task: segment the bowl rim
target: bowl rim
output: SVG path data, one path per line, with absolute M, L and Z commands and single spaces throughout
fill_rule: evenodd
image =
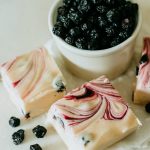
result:
M 53 38 L 54 38 L 65 47 L 67 47 L 67 49 L 73 53 L 80 55 L 89 56 L 102 56 L 109 55 L 113 53 L 115 53 L 122 50 L 124 46 L 125 47 L 126 46 L 136 38 L 139 32 L 142 25 L 142 12 L 140 6 L 138 5 L 139 6 L 138 13 L 138 22 L 135 29 L 134 30 L 134 31 L 130 37 L 121 43 L 113 47 L 105 49 L 99 50 L 94 50 L 80 49 L 67 43 L 62 39 L 54 34 L 53 34 L 52 30 L 54 25 L 53 22 L 54 13 L 56 12 L 56 8 L 59 4 L 62 1 L 60 0 L 55 0 L 51 5 L 48 15 L 48 24 L 49 30 Z

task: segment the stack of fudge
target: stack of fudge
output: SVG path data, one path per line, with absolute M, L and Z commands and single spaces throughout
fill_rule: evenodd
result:
M 103 76 L 89 82 L 88 82 L 66 94 L 66 86 L 64 78 L 57 65 L 52 57 L 45 48 L 40 48 L 24 55 L 15 58 L 1 65 L 1 74 L 4 85 L 8 91 L 12 100 L 19 110 L 26 118 L 33 117 L 37 116 L 43 113 L 48 111 L 48 120 L 55 129 L 62 139 L 67 146 L 69 150 L 102 150 L 126 137 L 128 135 L 134 131 L 139 127 L 140 123 L 138 119 L 132 111 L 125 100 L 121 97 L 119 93 L 112 85 L 107 77 Z

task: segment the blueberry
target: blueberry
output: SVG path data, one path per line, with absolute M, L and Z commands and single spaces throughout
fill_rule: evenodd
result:
M 140 64 L 142 64 L 149 61 L 148 55 L 146 54 L 145 54 L 141 57 L 140 62 Z
M 69 18 L 76 24 L 79 24 L 77 23 L 81 22 L 82 18 L 81 19 L 81 14 L 77 11 L 75 11 L 72 7 L 69 12 L 68 17 Z
M 81 30 L 85 32 L 86 32 L 92 28 L 92 24 L 89 22 L 81 24 Z
M 99 46 L 99 41 L 97 40 L 90 40 L 88 43 L 88 50 L 99 50 L 100 49 Z
M 101 28 L 105 28 L 107 26 L 107 22 L 105 18 L 101 16 L 99 16 L 97 20 L 98 20 L 98 26 Z
M 98 6 L 96 6 L 96 9 L 98 13 L 102 14 L 106 13 L 107 9 L 107 7 L 102 5 Z
M 57 90 L 57 92 L 63 92 L 66 88 L 63 82 L 61 81 L 63 80 L 58 79 L 60 80 L 56 80 L 55 83 Z
M 35 144 L 30 146 L 30 150 L 42 150 L 42 149 L 39 144 Z
M 89 11 L 91 8 L 91 2 L 88 0 L 81 0 L 80 5 L 79 3 L 78 10 L 83 14 L 89 12 Z
M 110 5 L 115 5 L 115 2 L 118 0 L 105 0 L 105 4 L 109 5 L 112 6 Z
M 111 27 L 106 27 L 105 30 L 106 36 L 109 37 L 113 37 L 115 35 L 115 31 L 113 27 L 109 26 Z
M 58 13 L 58 15 L 65 15 L 67 12 L 67 7 L 63 6 L 62 6 L 60 7 L 59 7 L 57 11 Z
M 9 121 L 9 125 L 13 127 L 16 127 L 20 125 L 20 119 L 19 119 L 15 117 L 11 117 Z
M 119 37 L 121 41 L 122 42 L 127 39 L 130 35 L 131 34 L 126 31 L 123 31 L 119 33 Z
M 75 43 L 76 47 L 80 49 L 86 49 L 87 48 L 87 44 L 85 38 L 78 38 Z
M 37 126 L 34 128 L 33 128 L 32 132 L 34 133 L 37 138 L 43 138 L 47 132 L 46 128 L 42 126 L 39 125 Z
M 96 4 L 100 4 L 103 0 L 91 0 L 92 3 L 98 5 Z
M 69 28 L 70 25 L 71 27 L 71 20 L 66 16 L 59 16 L 59 19 L 58 19 L 65 28 Z
M 67 6 L 71 5 L 72 1 L 73 0 L 63 0 L 64 7 L 65 6 Z
M 61 37 L 63 37 L 65 32 L 65 29 L 60 23 L 56 23 L 53 28 L 53 33 L 58 36 Z
M 114 38 L 111 42 L 110 46 L 112 47 L 116 46 L 121 43 L 119 38 L 117 37 L 118 38 Z
M 90 33 L 90 38 L 93 39 L 98 39 L 99 37 L 98 31 L 95 29 L 93 29 Z
M 73 27 L 75 28 L 71 28 L 69 32 L 69 34 L 73 37 L 77 37 L 80 33 L 80 28 L 78 27 Z
M 108 21 L 112 23 L 113 22 L 118 22 L 120 18 L 120 15 L 118 11 L 114 9 L 109 10 L 106 14 L 107 18 Z
M 128 30 L 130 28 L 131 22 L 130 24 L 130 19 L 129 18 L 125 18 L 124 20 L 123 18 L 122 25 L 122 29 L 124 30 Z
M 146 103 L 145 109 L 147 113 L 150 113 L 150 103 L 148 103 L 147 105 Z
M 71 45 L 74 45 L 74 38 L 69 36 L 68 35 L 65 39 L 65 43 L 66 42 Z
M 22 130 L 18 130 L 17 132 L 13 133 L 12 137 L 13 141 L 14 144 L 17 145 L 21 144 L 23 142 L 24 138 L 24 130 L 20 129 Z

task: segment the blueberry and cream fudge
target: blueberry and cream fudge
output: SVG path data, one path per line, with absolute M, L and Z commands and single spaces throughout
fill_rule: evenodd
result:
M 104 75 L 102 77 L 84 84 L 80 87 L 75 89 L 62 98 L 52 105 L 48 113 L 48 120 L 56 130 L 67 146 L 69 150 L 101 150 L 109 146 L 122 139 L 137 129 L 140 123 L 139 121 L 132 111 L 128 105 L 124 100 L 114 88 L 108 79 Z
M 137 104 L 145 104 L 150 102 L 150 38 L 145 38 L 144 41 L 144 47 L 142 51 L 142 54 L 139 65 L 137 68 L 137 82 L 134 94 L 134 102 Z
M 59 69 L 52 57 L 50 56 L 45 48 L 40 48 L 38 49 L 30 52 L 21 56 L 19 56 L 3 64 L 0 69 L 3 83 L 10 95 L 10 97 L 14 103 L 18 108 L 24 115 L 26 118 L 30 117 L 34 117 L 41 114 L 42 113 L 46 112 L 51 105 L 53 103 L 57 100 L 61 98 L 65 95 L 65 85 L 64 80 L 62 74 Z

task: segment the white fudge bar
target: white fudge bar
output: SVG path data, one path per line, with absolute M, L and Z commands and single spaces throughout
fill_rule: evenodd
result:
M 63 97 L 65 93 L 65 85 L 62 74 L 61 73 L 53 59 L 48 53 L 46 49 L 42 48 L 37 49 L 31 52 L 15 58 L 8 62 L 3 64 L 0 69 L 2 78 L 4 85 L 8 91 L 13 102 L 24 115 L 27 118 L 36 116 L 47 111 L 51 105 L 53 103 L 57 100 Z
M 150 38 L 145 38 L 144 41 L 144 47 L 142 51 L 142 54 L 139 65 L 137 68 L 137 82 L 134 94 L 134 102 L 137 104 L 146 104 L 150 102 Z
M 118 141 L 122 139 L 131 133 L 136 130 L 139 125 L 139 121 L 122 97 L 119 94 L 113 87 L 109 81 L 105 76 L 99 78 L 90 82 L 86 83 L 79 88 L 76 89 L 67 94 L 66 96 L 52 105 L 49 111 L 48 115 L 48 119 L 70 150 L 100 150 L 104 149 Z

